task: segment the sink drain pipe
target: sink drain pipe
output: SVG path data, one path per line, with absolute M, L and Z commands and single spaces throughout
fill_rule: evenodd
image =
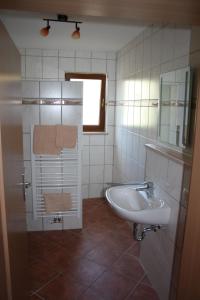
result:
M 155 232 L 159 229 L 161 229 L 161 226 L 159 225 L 151 225 L 147 227 L 144 227 L 142 231 L 139 228 L 140 224 L 136 223 L 134 223 L 133 226 L 133 235 L 134 239 L 138 241 L 142 241 L 144 238 L 146 234 L 146 233 L 151 231 Z

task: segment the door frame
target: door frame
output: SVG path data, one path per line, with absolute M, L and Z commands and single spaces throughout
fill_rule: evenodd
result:
M 200 274 L 200 198 L 199 194 L 200 188 L 200 69 L 198 69 L 197 74 L 197 98 L 195 134 L 192 170 L 190 186 L 190 190 L 188 204 L 186 223 L 182 255 L 180 269 L 177 296 L 177 300 L 200 299 L 200 286 L 199 282 Z
M 10 266 L 9 251 L 8 244 L 7 227 L 6 216 L 5 197 L 4 184 L 3 163 L 2 150 L 1 129 L 1 123 L 0 126 L 0 235 L 2 239 L 0 240 L 1 245 L 0 245 L 2 253 L 1 252 L 2 257 L 1 274 L 4 277 L 0 280 L 2 281 L 0 287 L 2 291 L 0 292 L 5 295 L 3 296 L 7 299 L 12 299 L 11 285 Z M 1 293 L 0 296 L 2 296 Z

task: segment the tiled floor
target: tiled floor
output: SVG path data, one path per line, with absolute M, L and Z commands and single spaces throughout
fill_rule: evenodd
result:
M 132 232 L 128 224 L 115 215 L 104 200 L 95 199 L 84 200 L 83 210 L 84 222 L 84 228 L 80 230 L 54 231 L 42 232 L 33 232 L 29 234 L 30 262 L 31 288 L 31 300 L 45 299 L 48 300 L 117 300 L 159 300 L 151 286 L 138 259 L 139 251 L 139 244 L 132 237 Z

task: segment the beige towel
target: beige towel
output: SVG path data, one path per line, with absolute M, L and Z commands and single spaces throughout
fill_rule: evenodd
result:
M 47 213 L 60 212 L 66 211 L 71 209 L 72 207 L 72 202 L 70 193 L 45 193 L 43 194 Z
M 59 125 L 57 125 L 56 128 L 56 147 L 61 148 L 73 148 L 76 146 L 77 136 L 77 126 Z
M 34 154 L 41 154 L 54 155 L 58 155 L 60 152 L 62 148 L 63 147 L 60 147 L 56 146 L 56 135 L 57 129 L 56 131 L 56 126 L 52 125 L 35 125 L 34 127 L 33 146 L 33 150 Z

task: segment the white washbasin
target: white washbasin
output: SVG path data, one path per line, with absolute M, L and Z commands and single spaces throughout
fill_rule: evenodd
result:
M 154 197 L 148 197 L 146 191 L 137 191 L 135 186 L 123 185 L 125 186 L 117 186 L 106 189 L 106 197 L 109 203 L 115 212 L 121 217 L 129 221 L 142 224 L 148 224 L 152 225 L 157 224 L 168 224 L 171 210 L 169 206 L 162 200 Z

